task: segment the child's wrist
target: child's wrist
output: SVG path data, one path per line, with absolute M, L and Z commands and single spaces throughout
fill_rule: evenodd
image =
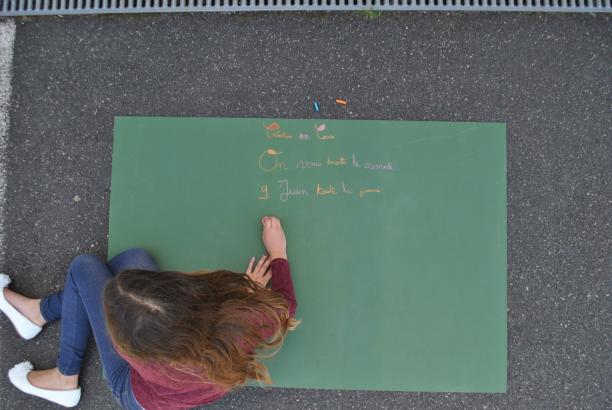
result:
M 287 259 L 287 253 L 285 252 L 274 252 L 270 253 L 270 259 L 271 261 L 275 259 Z

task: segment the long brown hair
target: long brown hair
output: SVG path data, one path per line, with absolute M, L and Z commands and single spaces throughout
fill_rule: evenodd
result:
M 271 378 L 267 369 L 261 362 L 265 352 L 270 356 L 278 351 L 288 330 L 293 330 L 299 322 L 290 316 L 287 301 L 282 295 L 264 288 L 245 275 L 224 270 L 191 273 L 130 270 L 118 274 L 106 284 L 103 295 L 106 324 L 112 338 L 117 346 L 124 354 L 137 359 L 171 364 L 174 368 L 198 375 L 204 381 L 212 382 L 228 390 L 243 384 L 250 378 L 265 383 L 271 383 Z

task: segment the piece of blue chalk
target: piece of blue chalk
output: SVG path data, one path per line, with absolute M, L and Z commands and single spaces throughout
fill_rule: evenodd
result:
M 320 109 L 319 104 L 318 102 L 314 102 L 313 107 L 314 107 L 314 111 L 317 112 L 319 112 Z

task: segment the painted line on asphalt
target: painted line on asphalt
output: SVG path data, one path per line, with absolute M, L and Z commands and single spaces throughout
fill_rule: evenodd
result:
M 0 21 L 0 266 L 4 265 L 5 249 L 5 234 L 4 230 L 5 212 L 6 188 L 6 159 L 7 142 L 9 127 L 9 109 L 11 90 L 12 64 L 15 33 L 15 24 L 13 20 Z

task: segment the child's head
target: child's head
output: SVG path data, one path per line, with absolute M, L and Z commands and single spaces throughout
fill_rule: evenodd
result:
M 200 375 L 203 379 L 220 385 L 228 389 L 241 385 L 248 379 L 256 379 L 267 383 L 271 382 L 267 369 L 258 361 L 252 349 L 266 349 L 280 347 L 286 332 L 298 323 L 289 317 L 288 304 L 281 295 L 263 288 L 244 275 L 222 270 L 208 273 L 153 272 L 137 270 L 131 270 L 119 274 L 106 285 L 103 297 L 107 327 L 117 347 L 128 356 L 139 359 L 169 363 L 175 367 Z

